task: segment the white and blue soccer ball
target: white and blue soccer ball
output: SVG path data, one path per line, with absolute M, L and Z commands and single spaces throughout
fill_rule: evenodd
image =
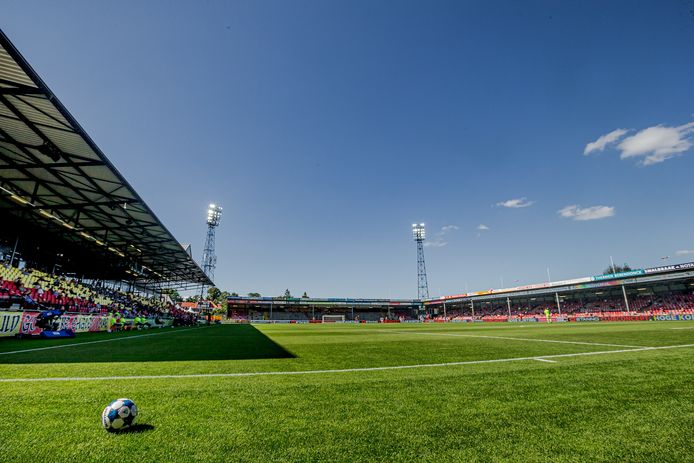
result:
M 127 428 L 134 424 L 138 415 L 138 408 L 132 400 L 126 398 L 122 398 L 113 401 L 107 406 L 105 408 L 102 413 L 102 424 L 105 429 L 110 432 L 116 432 Z

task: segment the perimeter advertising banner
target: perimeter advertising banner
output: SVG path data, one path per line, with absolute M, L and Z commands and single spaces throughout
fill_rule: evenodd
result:
M 512 317 L 508 319 L 508 322 L 539 322 L 538 318 L 534 317 Z
M 661 315 L 653 315 L 653 319 L 657 321 L 694 321 L 694 314 L 665 314 Z
M 625 272 L 621 272 L 610 274 L 599 275 L 592 277 L 593 281 L 601 281 L 611 279 L 631 277 L 636 276 L 643 275 L 646 273 L 642 268 L 637 270 L 633 270 Z
M 574 318 L 574 321 L 579 322 L 591 322 L 600 321 L 600 318 L 597 316 L 579 316 Z
M 18 334 L 35 335 L 40 334 L 41 329 L 36 326 L 36 319 L 40 312 L 30 311 L 22 312 L 0 312 L 0 337 L 13 336 Z M 60 317 L 60 324 L 58 329 L 68 329 L 78 332 L 85 332 L 106 331 L 108 328 L 108 316 L 102 315 L 65 314 Z
M 0 312 L 0 337 L 8 336 L 12 336 L 18 333 L 21 322 L 22 316 L 22 312 Z
M 679 270 L 694 269 L 694 262 L 688 262 L 690 263 L 677 264 L 664 266 L 645 269 L 645 273 L 648 274 L 666 272 Z

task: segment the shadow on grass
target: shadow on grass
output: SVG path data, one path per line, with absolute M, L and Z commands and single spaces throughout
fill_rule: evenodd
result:
M 148 432 L 153 430 L 156 428 L 152 425 L 148 424 L 134 424 L 128 428 L 112 433 L 115 434 L 136 434 Z
M 295 357 L 291 353 L 251 325 L 217 325 L 206 327 L 182 328 L 166 328 L 144 331 L 113 333 L 78 333 L 75 339 L 29 340 L 3 339 L 0 343 L 0 364 L 74 363 L 118 362 L 206 361 L 211 360 L 273 359 Z

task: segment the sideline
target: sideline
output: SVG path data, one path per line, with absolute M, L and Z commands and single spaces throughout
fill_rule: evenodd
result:
M 548 359 L 568 358 L 573 357 L 637 352 L 694 347 L 693 343 L 683 345 L 677 345 L 653 347 L 645 347 L 634 349 L 629 349 L 562 354 L 557 354 L 541 356 L 509 358 L 440 363 L 357 368 L 341 369 L 286 371 L 246 372 L 232 373 L 210 373 L 192 374 L 144 375 L 89 377 L 54 377 L 32 378 L 0 378 L 0 383 L 46 382 L 89 381 L 133 380 L 142 379 L 174 379 L 197 378 L 225 378 L 267 376 L 306 375 L 363 372 L 412 369 L 499 363 L 522 361 L 544 361 Z
M 169 334 L 181 333 L 181 332 L 193 330 L 202 327 L 195 327 L 179 330 L 175 330 L 156 333 L 129 336 L 125 336 L 116 338 L 92 341 L 80 342 L 43 347 L 19 350 L 3 352 L 0 352 L 0 355 L 6 355 L 15 354 L 38 351 L 55 349 L 79 346 L 101 343 L 133 339 L 137 338 Z M 160 329 L 166 329 L 165 327 Z

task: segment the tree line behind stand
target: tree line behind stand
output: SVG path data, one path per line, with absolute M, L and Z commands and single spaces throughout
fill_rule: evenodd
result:
M 176 289 L 166 289 L 161 292 L 167 295 L 172 299 L 174 303 L 187 302 L 198 302 L 202 299 L 215 302 L 217 304 L 222 304 L 230 297 L 239 297 L 239 294 L 235 292 L 223 291 L 216 287 L 210 287 L 207 291 L 207 298 L 201 298 L 200 295 L 193 295 L 183 298 Z M 283 295 L 273 298 L 279 300 L 292 298 L 290 290 L 286 289 Z M 258 298 L 262 297 L 260 293 L 256 292 L 249 292 L 246 297 L 254 298 Z M 305 290 L 301 298 L 308 298 L 309 296 Z
M 626 263 L 621 266 L 616 264 L 614 265 L 614 269 L 612 265 L 606 268 L 602 273 L 604 275 L 609 275 L 615 273 L 619 273 L 631 271 L 633 269 Z

